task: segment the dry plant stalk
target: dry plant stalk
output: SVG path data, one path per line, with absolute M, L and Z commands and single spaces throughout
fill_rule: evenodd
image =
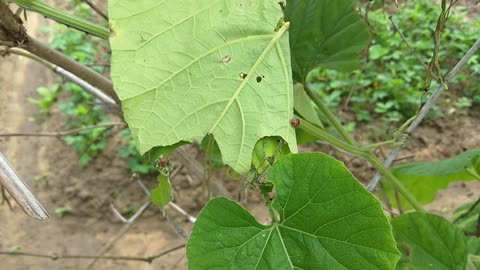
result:
M 49 216 L 46 210 L 29 189 L 29 188 L 22 180 L 3 154 L 0 151 L 0 183 L 23 210 L 26 214 L 32 217 L 41 220 L 46 220 Z

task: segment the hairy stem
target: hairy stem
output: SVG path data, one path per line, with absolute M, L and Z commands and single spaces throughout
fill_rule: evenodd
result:
M 397 146 L 397 144 L 403 144 L 400 142 L 395 141 L 397 140 L 387 140 L 389 141 L 385 141 L 368 145 L 362 146 L 362 149 L 369 150 L 373 150 L 379 147 L 388 145 L 391 146 Z
M 208 135 L 208 141 L 207 148 L 205 153 L 204 176 L 204 185 L 207 190 L 207 195 L 208 199 L 211 199 L 212 194 L 211 193 L 211 180 L 212 166 L 213 166 L 211 161 L 213 157 L 214 138 L 212 134 Z
M 313 124 L 302 118 L 300 118 L 300 127 L 309 133 L 330 144 L 334 147 L 341 151 L 352 155 L 361 157 L 366 158 L 369 152 L 369 151 L 363 149 L 355 145 L 352 145 L 341 140 Z
M 420 212 L 425 212 L 422 206 L 410 192 L 399 180 L 399 179 L 394 176 L 390 170 L 386 168 L 382 162 L 372 153 L 370 152 L 367 157 L 366 160 L 372 164 L 383 176 L 386 179 L 391 183 L 394 187 L 411 205 L 415 209 Z
M 272 191 L 267 188 L 267 189 L 260 188 L 261 194 L 264 200 L 266 206 L 268 210 L 273 223 L 278 223 L 281 221 L 277 212 L 273 207 L 272 198 L 271 200 L 270 193 Z
M 324 114 L 328 121 L 344 139 L 347 142 L 352 145 L 356 145 L 357 144 L 353 138 L 350 135 L 343 127 L 341 123 L 338 120 L 328 108 L 321 100 L 319 96 L 308 88 L 305 84 L 304 88 L 307 94 L 317 106 L 323 114 Z

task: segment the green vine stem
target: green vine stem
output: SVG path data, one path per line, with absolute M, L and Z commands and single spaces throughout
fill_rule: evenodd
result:
M 321 100 L 319 96 L 308 88 L 305 84 L 304 89 L 307 94 L 314 102 L 323 114 L 324 114 L 328 121 L 337 131 L 345 140 L 347 142 L 352 145 L 357 145 L 356 141 L 352 138 L 348 132 L 344 129 L 342 125 L 338 120 L 328 108 Z
M 403 144 L 403 142 L 400 142 L 394 139 L 392 140 L 390 140 L 377 143 L 367 145 L 363 146 L 362 145 L 362 149 L 369 150 L 374 150 L 379 147 L 384 146 L 391 146 L 395 147 L 402 146 Z
M 318 127 L 314 124 L 302 118 L 299 118 L 300 122 L 300 128 L 302 128 L 309 133 L 327 142 L 336 148 L 347 153 L 364 158 L 367 158 L 368 151 L 361 148 L 355 145 L 352 145 L 341 140 L 322 129 Z
M 417 211 L 421 212 L 425 212 L 422 206 L 416 199 L 408 190 L 383 164 L 371 151 L 363 149 L 358 146 L 350 144 L 338 139 L 330 134 L 304 119 L 300 118 L 300 127 L 315 136 L 327 142 L 336 148 L 340 150 L 359 157 L 363 158 L 372 164 L 398 191 Z
M 207 188 L 207 193 L 208 199 L 212 199 L 211 188 L 211 182 L 212 164 L 214 144 L 215 142 L 214 138 L 212 134 L 211 134 L 209 135 L 208 136 L 208 140 L 207 147 L 205 153 L 204 175 L 204 183 L 206 190 Z
M 270 191 L 271 193 L 273 189 L 273 185 L 270 183 L 264 183 L 259 186 L 260 192 L 264 200 L 269 212 L 270 216 L 272 220 L 272 223 L 278 223 L 281 221 L 277 212 L 273 207 L 272 200 L 270 196 Z
M 396 176 L 394 176 L 390 170 L 384 166 L 383 162 L 378 159 L 373 153 L 369 152 L 368 156 L 367 156 L 366 160 L 372 164 L 394 187 L 411 205 L 414 208 L 419 212 L 425 212 L 424 208 L 410 192 L 400 181 Z
M 97 36 L 104 39 L 109 39 L 109 29 L 80 18 L 71 15 L 65 12 L 59 10 L 52 7 L 40 0 L 11 0 L 9 1 L 17 4 L 26 10 L 32 11 L 43 15 L 58 22 L 93 35 Z

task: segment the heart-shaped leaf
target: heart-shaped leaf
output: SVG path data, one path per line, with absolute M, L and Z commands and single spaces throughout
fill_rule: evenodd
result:
M 285 12 L 285 20 L 291 22 L 290 35 L 290 41 L 294 79 L 303 83 L 307 75 L 312 69 L 318 66 L 347 72 L 355 70 L 360 67 L 359 60 L 359 55 L 361 51 L 369 43 L 370 35 L 367 24 L 363 20 L 357 12 L 356 7 L 358 1 L 352 0 L 287 0 L 287 4 Z
M 237 203 L 225 198 L 217 198 L 210 201 L 201 212 L 195 225 L 187 246 L 187 254 L 189 261 L 189 269 L 366 269 L 393 269 L 399 256 L 395 244 L 390 226 L 377 199 L 362 186 L 341 163 L 332 158 L 320 153 L 310 153 L 285 156 L 277 161 L 269 171 L 268 178 L 275 186 L 276 194 L 273 205 L 280 217 L 280 221 L 269 226 L 260 225 L 251 214 Z
M 125 118 L 136 140 L 140 152 L 144 153 L 155 146 L 167 146 L 182 141 L 200 141 L 208 134 L 213 134 L 222 154 L 223 162 L 239 172 L 246 172 L 250 168 L 253 147 L 259 139 L 269 136 L 280 136 L 287 142 L 293 153 L 297 151 L 295 133 L 289 122 L 293 117 L 293 100 L 288 31 L 288 23 L 278 30 L 277 26 L 282 16 L 281 6 L 275 0 L 214 0 L 208 1 L 196 0 L 174 1 L 144 0 L 110 0 L 109 13 L 113 34 L 110 40 L 112 51 L 112 77 L 115 88 L 121 100 Z
M 432 214 L 415 212 L 401 215 L 396 218 L 391 222 L 394 230 L 394 234 L 398 244 L 398 248 L 402 251 L 403 255 L 401 262 L 397 265 L 397 269 L 415 269 L 422 270 L 426 269 L 445 270 L 464 270 L 466 266 L 468 252 L 466 239 L 462 232 L 449 222 L 443 218 Z

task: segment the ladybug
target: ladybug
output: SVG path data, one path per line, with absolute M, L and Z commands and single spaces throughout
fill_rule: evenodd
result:
M 164 168 L 168 166 L 168 159 L 162 156 L 159 160 L 158 162 L 158 166 L 161 168 Z
M 297 118 L 295 118 L 290 121 L 290 122 L 293 127 L 296 128 L 300 125 L 300 120 Z

